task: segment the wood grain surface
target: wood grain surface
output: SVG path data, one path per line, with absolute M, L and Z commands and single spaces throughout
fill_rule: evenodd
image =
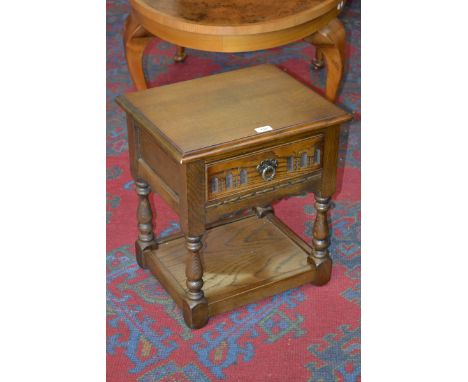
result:
M 183 62 L 186 57 L 185 48 L 221 52 L 244 52 L 268 49 L 285 45 L 310 37 L 309 41 L 316 45 L 318 61 L 314 62 L 314 67 L 324 66 L 320 58 L 325 58 L 327 69 L 326 95 L 329 100 L 335 101 L 344 67 L 344 53 L 345 39 L 344 30 L 336 18 L 343 8 L 345 0 L 259 0 L 255 1 L 245 0 L 130 0 L 132 10 L 128 17 L 124 31 L 124 47 L 130 74 L 138 90 L 142 90 L 147 88 L 143 67 L 143 53 L 152 36 L 157 36 L 162 39 L 176 45 L 174 62 Z
M 305 23 L 301 23 L 295 26 L 277 30 L 275 22 L 270 26 L 271 31 L 255 33 L 251 33 L 252 26 L 257 27 L 259 25 L 239 26 L 235 27 L 231 26 L 204 26 L 203 31 L 207 28 L 213 29 L 212 33 L 200 33 L 192 31 L 187 31 L 172 27 L 155 21 L 153 15 L 148 13 L 148 8 L 139 6 L 133 9 L 135 16 L 148 32 L 178 46 L 200 50 L 222 52 L 239 52 L 252 51 L 271 48 L 288 44 L 302 39 L 316 32 L 327 25 L 331 20 L 337 17 L 339 10 L 333 8 L 326 13 Z M 138 60 L 137 55 L 139 48 L 132 55 L 134 60 Z M 146 43 L 139 38 L 141 44 Z M 262 25 L 261 29 L 267 29 Z M 202 29 L 198 27 L 194 29 Z
M 281 70 L 271 65 L 261 65 L 253 67 L 219 74 L 125 95 L 125 100 L 119 100 L 119 104 L 135 117 L 144 116 L 145 127 L 157 137 L 162 136 L 179 152 L 182 157 L 200 153 L 205 156 L 219 148 L 240 141 L 249 141 L 255 143 L 256 139 L 276 137 L 285 129 L 289 133 L 294 133 L 294 128 L 307 125 L 313 130 L 314 124 L 321 127 L 346 121 L 351 117 L 345 112 Z M 273 130 L 258 134 L 256 128 L 269 125 Z
M 255 1 L 247 0 L 130 0 L 132 8 L 143 9 L 155 20 L 164 25 L 189 32 L 214 34 L 231 33 L 256 33 L 266 32 L 293 27 L 319 17 L 332 9 L 336 9 L 340 0 L 259 0 Z
M 211 201 L 220 198 L 241 193 L 261 187 L 267 186 L 271 186 L 279 182 L 313 172 L 321 168 L 321 160 L 323 151 L 322 136 L 320 135 L 302 140 L 273 147 L 269 149 L 217 162 L 212 163 L 207 166 L 207 200 Z M 276 159 L 278 164 L 274 178 L 270 181 L 265 181 L 257 170 L 257 166 L 263 161 L 271 158 Z M 216 178 L 217 190 L 213 187 Z M 229 185 L 228 176 L 232 179 Z
M 250 302 L 249 293 L 257 299 L 277 293 L 276 288 L 272 293 L 271 286 L 279 283 L 281 289 L 286 286 L 279 281 L 299 284 L 312 281 L 314 269 L 307 261 L 308 253 L 303 248 L 311 250 L 309 246 L 303 242 L 302 247 L 298 245 L 270 220 L 265 218 L 261 219 L 253 216 L 229 224 L 216 227 L 206 232 L 203 238 L 204 246 L 201 252 L 204 271 L 204 283 L 203 290 L 209 306 L 210 315 L 231 309 L 234 302 L 226 302 L 226 300 L 233 299 L 237 300 L 236 306 Z M 186 287 L 185 264 L 187 254 L 182 237 L 167 243 L 160 244 L 158 251 L 151 252 L 148 257 L 156 257 L 152 263 L 164 266 L 164 272 L 171 275 L 170 284 L 178 283 L 169 288 L 179 293 Z M 306 280 L 294 277 L 300 274 L 305 274 Z M 260 294 L 254 293 L 255 290 L 262 291 Z M 223 306 L 219 305 L 222 300 Z

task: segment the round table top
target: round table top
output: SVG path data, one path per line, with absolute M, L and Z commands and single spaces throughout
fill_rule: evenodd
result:
M 293 27 L 318 18 L 334 9 L 341 9 L 343 5 L 343 0 L 206 0 L 130 0 L 132 7 L 136 9 L 160 24 L 183 31 L 206 34 L 252 34 L 276 31 Z

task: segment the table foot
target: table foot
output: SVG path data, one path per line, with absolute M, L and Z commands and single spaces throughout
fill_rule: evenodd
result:
M 203 299 L 196 301 L 191 300 L 187 299 L 183 301 L 183 314 L 184 320 L 187 326 L 192 329 L 198 329 L 204 327 L 208 322 L 208 305 L 207 301 L 204 297 Z
M 318 49 L 316 49 L 315 56 L 311 63 L 314 70 L 319 70 L 323 68 L 325 64 L 324 63 L 323 56 L 322 52 Z
M 143 270 L 148 268 L 145 257 L 144 251 L 157 248 L 157 242 L 153 230 L 153 226 L 152 222 L 153 216 L 148 196 L 150 192 L 150 186 L 145 182 L 141 180 L 136 181 L 136 190 L 139 200 L 137 211 L 138 229 L 139 231 L 138 238 L 135 243 L 136 257 L 137 263 Z
M 185 47 L 177 46 L 176 49 L 176 53 L 173 58 L 173 59 L 175 63 L 179 63 L 184 62 L 187 56 L 187 55 L 185 51 Z
M 139 23 L 132 13 L 130 14 L 126 21 L 123 37 L 124 49 L 129 72 L 137 90 L 143 90 L 148 88 L 144 75 L 143 64 L 143 54 L 146 47 L 153 37 L 150 33 L 145 30 Z
M 315 201 L 316 216 L 313 227 L 313 240 L 312 238 L 313 249 L 308 259 L 309 263 L 314 264 L 317 271 L 317 275 L 313 282 L 314 285 L 323 285 L 330 281 L 332 265 L 332 261 L 329 255 L 329 251 L 328 249 L 330 244 L 329 233 L 329 227 L 327 217 L 327 213 L 329 209 L 331 197 L 321 197 L 317 195 L 315 197 L 316 203 Z
M 331 278 L 332 266 L 332 260 L 330 259 L 326 259 L 316 267 L 316 272 L 314 278 L 312 282 L 313 285 L 320 286 L 327 284 Z
M 313 44 L 320 53 L 317 54 L 323 56 L 327 69 L 326 89 L 325 94 L 326 98 L 331 101 L 336 101 L 338 89 L 343 75 L 345 60 L 345 30 L 343 24 L 337 19 L 332 19 L 328 25 L 305 39 L 307 41 Z

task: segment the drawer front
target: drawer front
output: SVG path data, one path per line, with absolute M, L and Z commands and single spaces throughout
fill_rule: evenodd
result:
M 207 197 L 209 201 L 268 186 L 304 175 L 318 170 L 322 167 L 323 147 L 323 135 L 316 136 L 243 155 L 207 164 Z M 271 168 L 276 165 L 275 171 Z

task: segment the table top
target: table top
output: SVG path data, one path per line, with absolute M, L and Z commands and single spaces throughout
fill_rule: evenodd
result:
M 130 0 L 132 7 L 144 12 L 161 24 L 189 32 L 212 34 L 243 34 L 269 32 L 289 28 L 315 19 L 336 8 L 343 0 L 260 0 L 256 1 L 248 0 Z
M 351 116 L 275 66 L 269 65 L 260 65 L 247 68 L 131 93 L 118 97 L 117 102 L 140 123 L 146 127 L 157 139 L 164 140 L 179 152 L 181 158 L 205 154 L 210 155 L 251 144 L 301 132 L 320 128 L 350 120 Z M 265 126 L 271 127 L 258 130 Z

